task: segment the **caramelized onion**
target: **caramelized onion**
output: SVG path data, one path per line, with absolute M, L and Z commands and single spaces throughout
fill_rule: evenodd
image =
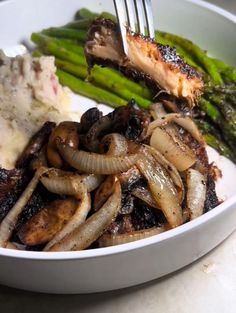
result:
M 206 195 L 206 181 L 205 177 L 201 173 L 194 169 L 189 169 L 187 172 L 187 206 L 190 212 L 190 220 L 192 220 L 202 215 L 203 214 L 204 206 Z
M 197 141 L 201 143 L 204 141 L 202 135 L 194 121 L 188 116 L 183 116 L 182 114 L 176 113 L 170 113 L 163 116 L 159 117 L 149 124 L 148 131 L 148 135 L 151 135 L 153 132 L 157 127 L 161 127 L 174 122 L 189 132 Z
M 75 150 L 69 146 L 62 143 L 58 140 L 58 148 L 64 160 L 72 166 L 81 172 L 86 173 L 92 173 L 96 174 L 107 175 L 114 174 L 126 171 L 133 166 L 138 158 L 138 154 L 134 154 L 127 156 L 112 156 Z
M 106 147 L 108 147 L 108 152 L 107 150 L 106 155 L 116 156 L 120 156 L 125 155 L 128 153 L 128 146 L 127 141 L 125 137 L 117 133 L 111 133 L 113 134 L 106 135 L 102 140 L 102 145 Z
M 144 156 L 138 160 L 137 165 L 141 172 L 147 180 L 151 193 L 158 206 L 163 212 L 169 224 L 173 228 L 182 224 L 182 210 L 178 199 L 178 195 L 176 190 L 169 176 L 164 172 L 162 168 L 152 157 L 148 158 Z
M 149 154 L 151 154 L 156 161 L 163 167 L 164 167 L 166 171 L 167 171 L 176 187 L 177 190 L 179 195 L 179 199 L 182 204 L 185 194 L 185 191 L 183 182 L 181 177 L 178 171 L 175 166 L 166 159 L 159 151 L 154 148 L 150 146 L 145 145 L 145 148 Z
M 203 136 L 202 135 L 200 131 L 195 123 L 192 118 L 188 117 L 180 117 L 176 118 L 175 122 L 180 126 L 189 132 L 197 141 L 201 143 L 204 142 Z
M 180 171 L 184 171 L 192 166 L 196 161 L 196 159 L 192 151 L 189 147 L 182 142 L 176 138 L 174 138 L 164 129 L 157 127 L 153 132 L 153 133 L 150 140 L 150 145 L 156 149 L 171 163 Z
M 80 176 L 70 175 L 66 176 L 45 176 L 45 175 L 40 178 L 41 182 L 47 190 L 51 191 L 50 192 L 62 195 L 66 195 L 75 196 L 79 199 L 83 193 L 87 191 L 83 181 Z
M 154 227 L 149 229 L 145 229 L 137 231 L 129 232 L 131 233 L 119 234 L 115 235 L 105 234 L 100 237 L 98 241 L 99 247 L 105 247 L 118 245 L 127 243 L 135 241 L 153 236 L 161 233 L 165 231 L 166 230 L 164 226 L 160 226 L 162 227 Z
M 98 188 L 100 184 L 104 181 L 104 176 L 100 175 L 90 174 L 86 174 L 88 175 L 81 175 L 83 183 L 84 183 L 86 188 L 89 191 L 87 192 L 91 192 Z
M 78 250 L 82 250 L 88 247 L 103 233 L 116 217 L 120 209 L 121 205 L 121 186 L 118 180 L 115 185 L 114 193 L 112 194 L 100 210 L 95 213 L 91 216 L 82 224 L 71 233 L 66 236 L 59 242 L 55 245 L 46 251 L 61 251 Z
M 170 113 L 156 119 L 152 122 L 149 125 L 147 133 L 150 136 L 157 127 L 161 127 L 173 122 L 174 121 L 179 117 L 181 116 L 180 114 L 176 113 Z
M 51 169 L 47 174 L 42 176 L 41 179 L 42 184 L 47 188 L 50 192 L 58 194 L 75 196 L 80 199 L 82 193 L 87 191 L 90 192 L 97 188 L 104 179 L 104 177 L 100 175 L 88 174 L 90 175 L 79 175 L 68 172 L 63 171 L 56 169 Z
M 0 225 L 0 247 L 5 247 L 12 233 L 17 222 L 18 218 L 20 214 L 31 197 L 33 193 L 36 188 L 40 178 L 42 174 L 49 170 L 47 169 L 49 168 L 41 167 L 36 172 L 34 176 L 22 194 L 18 200 L 3 220 Z
M 89 210 L 90 212 L 91 206 L 91 201 L 90 196 L 88 193 L 84 193 L 80 203 L 79 204 L 74 214 L 70 220 L 68 222 L 48 243 L 44 249 L 44 251 L 54 250 L 54 247 L 60 246 L 60 242 L 69 235 L 81 225 L 86 220 Z

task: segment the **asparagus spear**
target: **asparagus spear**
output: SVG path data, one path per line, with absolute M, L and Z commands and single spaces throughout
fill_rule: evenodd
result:
M 218 151 L 218 152 L 226 157 L 230 158 L 232 160 L 236 160 L 236 153 L 234 153 L 232 149 L 225 143 L 218 129 L 216 129 L 213 125 L 202 119 L 195 119 L 195 121 L 201 131 L 202 131 L 204 139 L 205 139 L 206 143 Z
M 58 69 L 57 71 L 57 75 L 61 84 L 67 86 L 73 91 L 84 96 L 92 99 L 98 102 L 98 103 L 102 103 L 107 104 L 113 107 L 117 107 L 126 105 L 127 101 L 115 95 L 114 94 L 92 85 L 91 83 L 82 81 L 82 80 L 75 77 L 63 71 Z
M 87 30 L 92 22 L 94 20 L 91 18 L 84 18 L 86 19 L 82 19 L 76 20 L 66 24 L 63 28 L 69 28 L 81 30 Z
M 236 158 L 234 154 L 230 148 L 225 144 L 213 135 L 214 134 L 206 133 L 208 134 L 203 134 L 203 136 L 207 144 L 219 152 L 219 153 L 232 160 L 235 160 Z
M 223 78 L 226 83 L 236 83 L 236 70 L 234 68 L 220 60 L 216 59 L 212 59 L 215 64 L 220 72 Z
M 99 70 L 102 68 L 95 66 L 91 71 L 89 78 L 94 83 L 99 85 L 99 87 L 104 87 L 105 89 L 113 92 L 124 99 L 128 100 L 129 101 L 133 98 L 140 106 L 144 108 L 148 108 L 151 102 L 151 101 L 143 98 L 135 94 L 122 86 L 118 80 L 107 79 L 107 75 L 104 75 L 103 71 Z M 88 76 L 87 69 L 83 67 L 77 66 L 68 62 L 66 62 L 62 60 L 56 59 L 56 63 L 57 67 L 63 70 L 68 73 L 72 74 L 77 77 L 84 79 Z
M 228 102 L 226 94 L 219 94 L 221 95 L 213 94 L 208 94 L 210 95 L 206 95 L 208 99 L 209 100 L 218 107 L 225 119 L 232 127 L 236 128 L 236 111 L 230 103 Z
M 98 13 L 94 13 L 89 10 L 85 8 L 81 8 L 83 9 L 78 10 L 75 15 L 75 19 L 77 20 L 78 19 L 94 19 L 98 17 Z
M 53 27 L 51 28 L 50 28 L 43 30 L 43 34 L 54 37 L 62 38 L 66 38 L 78 40 L 82 42 L 85 42 L 87 38 L 87 32 L 84 30 L 73 29 L 71 28 Z

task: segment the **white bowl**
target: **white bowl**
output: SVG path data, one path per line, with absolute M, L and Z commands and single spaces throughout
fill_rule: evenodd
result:
M 177 228 L 156 236 L 135 242 L 113 247 L 83 251 L 54 253 L 18 251 L 0 248 L 0 283 L 13 287 L 35 291 L 54 293 L 85 293 L 105 291 L 136 285 L 165 275 L 183 267 L 198 259 L 222 242 L 236 227 L 236 185 L 232 183 L 236 176 L 236 167 L 229 160 L 219 156 L 211 150 L 211 156 L 223 170 L 223 178 L 218 187 L 227 200 L 218 207 L 195 220 Z M 234 52 L 236 44 L 235 31 L 236 17 L 214 6 L 201 1 L 173 0 L 152 1 L 158 28 L 186 36 L 210 51 L 211 54 L 221 58 L 236 66 Z M 45 27 L 61 25 L 69 21 L 73 16 L 76 10 L 85 6 L 85 2 L 77 0 L 59 0 L 55 1 L 45 0 L 38 1 L 22 0 L 12 0 L 0 3 L 0 45 L 4 48 L 9 48 L 30 37 L 31 32 L 39 30 Z M 86 6 L 93 11 L 113 11 L 112 1 L 98 1 L 86 0 Z M 91 102 L 83 101 L 84 109 L 91 105 Z

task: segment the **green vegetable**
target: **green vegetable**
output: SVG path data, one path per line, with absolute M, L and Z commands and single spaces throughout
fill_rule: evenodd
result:
M 148 108 L 151 102 L 151 101 L 143 98 L 132 92 L 120 84 L 119 80 L 113 80 L 112 77 L 108 77 L 104 72 L 105 69 L 102 69 L 96 65 L 91 71 L 89 78 L 91 82 L 96 84 L 100 87 L 104 87 L 104 89 L 108 90 L 128 101 L 133 98 L 140 106 L 144 108 Z M 87 69 L 83 67 L 75 65 L 65 61 L 56 59 L 56 63 L 57 67 L 68 73 L 72 74 L 77 77 L 84 79 L 88 76 Z
M 65 38 L 79 40 L 77 41 L 85 42 L 87 38 L 87 33 L 85 30 L 81 30 L 68 28 L 57 28 L 54 27 L 50 28 L 43 30 L 43 34 L 54 37 L 59 38 Z
M 67 86 L 73 91 L 84 96 L 92 99 L 98 102 L 98 103 L 102 103 L 107 104 L 113 107 L 117 107 L 126 105 L 127 101 L 103 89 L 97 87 L 88 82 L 86 82 L 71 75 L 61 70 L 57 70 L 57 75 L 61 84 Z

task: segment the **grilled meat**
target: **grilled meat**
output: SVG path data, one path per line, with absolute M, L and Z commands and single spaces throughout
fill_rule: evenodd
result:
M 59 231 L 60 231 L 73 215 L 78 205 L 78 200 L 71 198 L 63 200 L 56 200 L 52 202 L 45 207 L 25 223 L 20 229 L 18 233 L 18 237 L 20 238 L 21 242 L 29 246 L 33 245 L 37 245 L 49 242 L 55 235 Z
M 30 178 L 28 177 L 23 169 L 18 169 L 8 170 L 0 168 L 0 221 L 4 220 L 3 219 L 7 214 L 16 202 L 18 198 L 25 188 Z
M 109 20 L 102 19 L 98 19 L 93 22 L 90 28 L 86 45 L 85 50 L 89 64 L 99 63 L 104 65 L 115 66 L 119 68 L 126 74 L 131 75 L 135 78 L 139 79 L 143 79 L 150 83 L 151 82 L 160 89 L 164 90 L 168 93 L 177 97 L 186 99 L 191 106 L 194 104 L 196 98 L 201 92 L 203 85 L 203 81 L 200 74 L 190 66 L 177 54 L 175 49 L 157 43 L 151 39 L 138 34 L 134 33 L 127 29 L 128 56 L 123 54 L 121 39 L 117 24 Z

